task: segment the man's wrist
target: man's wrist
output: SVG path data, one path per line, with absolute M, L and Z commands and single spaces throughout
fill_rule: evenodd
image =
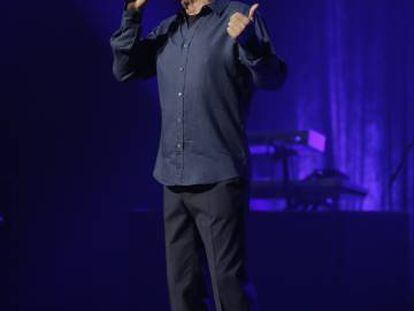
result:
M 129 2 L 126 2 L 124 6 L 124 9 L 130 11 L 138 11 L 142 8 L 140 7 L 136 7 L 133 3 Z
M 134 3 L 134 1 L 129 0 L 125 0 L 124 3 L 124 11 L 138 12 L 141 11 L 141 10 L 143 6 L 136 7 Z
M 258 39 L 255 33 L 255 27 L 254 22 L 251 22 L 245 29 L 236 39 L 237 42 L 240 46 L 246 53 L 249 57 L 254 59 L 259 58 L 262 56 L 262 45 L 260 41 Z
M 246 26 L 246 27 L 240 34 L 236 39 L 237 43 L 239 43 L 242 47 L 247 48 L 253 42 L 254 38 L 254 26 L 252 22 Z

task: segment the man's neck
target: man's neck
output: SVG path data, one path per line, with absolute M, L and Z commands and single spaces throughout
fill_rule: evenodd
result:
M 214 0 L 182 0 L 182 2 L 181 3 L 185 10 L 188 15 L 197 15 L 205 5 L 209 4 L 209 3 Z

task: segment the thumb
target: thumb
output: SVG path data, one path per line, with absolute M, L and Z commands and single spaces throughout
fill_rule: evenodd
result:
M 256 3 L 252 5 L 249 10 L 248 17 L 251 20 L 253 20 L 254 16 L 255 13 L 259 6 L 259 5 L 260 4 Z

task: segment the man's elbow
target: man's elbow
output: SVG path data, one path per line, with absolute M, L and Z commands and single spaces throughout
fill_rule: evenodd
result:
M 113 68 L 113 75 L 118 82 L 126 82 L 130 80 L 132 78 L 133 74 L 134 73 L 127 73 L 121 70 L 114 65 Z
M 273 70 L 266 75 L 261 77 L 257 77 L 254 82 L 254 83 L 258 88 L 266 90 L 276 90 L 282 87 L 284 84 L 286 80 L 287 76 L 287 68 L 285 63 L 284 62 L 283 68 Z

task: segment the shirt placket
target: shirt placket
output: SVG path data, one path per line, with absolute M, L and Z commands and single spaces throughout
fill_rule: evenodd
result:
M 178 86 L 177 95 L 176 124 L 177 133 L 176 134 L 176 174 L 183 182 L 184 176 L 184 158 L 186 149 L 185 142 L 186 133 L 184 127 L 186 115 L 184 114 L 185 110 L 185 103 L 186 95 L 189 90 L 186 89 L 186 80 L 192 78 L 187 75 L 188 70 L 187 69 L 191 44 L 194 36 L 202 21 L 198 21 L 197 24 L 190 27 L 185 23 L 181 23 L 181 32 L 182 36 L 181 49 L 181 54 L 179 59 L 178 80 L 179 81 Z

